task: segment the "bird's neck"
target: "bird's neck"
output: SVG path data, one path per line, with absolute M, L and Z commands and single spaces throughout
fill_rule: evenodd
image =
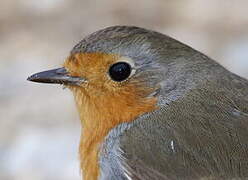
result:
M 125 92 L 125 97 L 124 95 L 115 97 L 115 95 L 94 96 L 86 95 L 83 89 L 78 89 L 73 91 L 83 128 L 82 131 L 82 135 L 80 145 L 80 154 L 81 166 L 84 180 L 94 180 L 98 179 L 100 173 L 98 160 L 100 148 L 101 145 L 109 131 L 120 123 L 132 121 L 142 114 L 153 111 L 156 107 L 156 98 L 139 98 L 136 94 L 131 91 L 129 93 Z

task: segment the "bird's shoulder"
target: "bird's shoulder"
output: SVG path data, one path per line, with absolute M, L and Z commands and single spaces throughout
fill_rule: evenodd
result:
M 227 80 L 223 79 L 215 82 L 208 83 L 201 87 L 192 90 L 176 101 L 171 103 L 167 106 L 162 107 L 158 110 L 143 116 L 138 119 L 131 124 L 122 124 L 112 130 L 110 141 L 108 141 L 108 154 L 113 158 L 105 158 L 105 162 L 109 163 L 108 167 L 113 166 L 118 175 L 122 175 L 123 178 L 129 177 L 131 179 L 176 179 L 180 178 L 189 179 L 210 178 L 243 177 L 248 177 L 248 155 L 247 151 L 248 145 L 248 97 L 244 93 L 248 88 L 246 80 L 229 79 Z M 234 80 L 238 82 L 229 83 Z M 224 82 L 226 85 L 220 85 Z M 243 86 L 238 89 L 237 86 Z

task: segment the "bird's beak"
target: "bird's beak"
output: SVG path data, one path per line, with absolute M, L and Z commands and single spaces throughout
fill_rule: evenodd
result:
M 53 83 L 57 84 L 74 85 L 79 85 L 82 83 L 86 82 L 86 79 L 79 77 L 70 76 L 65 68 L 57 68 L 59 69 L 54 69 L 46 71 L 41 72 L 34 74 L 27 78 L 27 80 L 40 83 Z

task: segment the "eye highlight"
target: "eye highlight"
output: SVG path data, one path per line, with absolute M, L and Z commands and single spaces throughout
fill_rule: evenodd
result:
M 118 62 L 114 64 L 109 68 L 109 75 L 111 79 L 115 81 L 120 82 L 125 80 L 130 76 L 132 69 L 130 65 L 131 64 L 129 64 L 125 62 Z

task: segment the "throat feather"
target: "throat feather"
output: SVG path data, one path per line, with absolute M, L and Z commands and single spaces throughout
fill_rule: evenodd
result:
M 151 111 L 155 110 L 156 106 L 156 98 L 144 98 L 135 93 L 135 94 L 131 91 L 123 93 L 123 94 L 119 92 L 116 96 L 112 94 L 104 94 L 104 96 L 97 96 L 86 95 L 83 89 L 78 89 L 73 90 L 82 125 L 82 132 L 79 152 L 80 156 L 81 163 L 80 163 L 83 175 L 83 180 L 96 180 L 99 176 L 99 170 L 98 155 L 100 150 L 99 148 L 109 131 L 116 126 L 121 123 L 130 122 L 137 118 L 138 116 Z

